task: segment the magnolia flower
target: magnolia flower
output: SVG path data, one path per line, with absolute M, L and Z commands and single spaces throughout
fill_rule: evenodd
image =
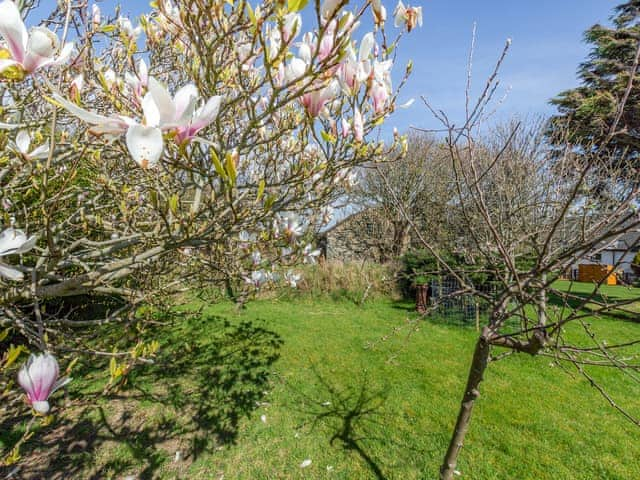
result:
M 292 213 L 286 213 L 280 220 L 281 225 L 285 236 L 291 240 L 293 240 L 300 236 L 304 233 L 304 228 L 299 220 L 298 216 Z
M 320 256 L 321 252 L 318 248 L 314 250 L 311 244 L 307 244 L 304 248 L 302 253 L 303 255 L 303 263 L 314 264 L 316 263 L 316 259 Z
M 353 95 L 357 94 L 361 83 L 367 80 L 371 72 L 371 65 L 368 59 L 371 53 L 374 44 L 373 33 L 368 33 L 361 42 L 358 57 L 351 45 L 346 50 L 346 54 L 345 58 L 341 63 L 337 72 L 337 76 L 343 88 L 348 94 Z
M 20 254 L 25 253 L 30 250 L 35 246 L 37 240 L 36 236 L 27 237 L 22 231 L 9 227 L 0 234 L 0 257 L 15 254 Z M 24 276 L 22 272 L 4 263 L 0 262 L 0 275 L 11 280 L 16 281 L 22 280 Z
M 22 129 L 16 136 L 15 145 L 17 152 L 21 154 L 26 160 L 44 159 L 49 155 L 49 144 L 45 143 L 35 148 L 30 152 L 29 150 L 31 142 L 31 138 L 28 132 Z
M 377 81 L 373 81 L 370 89 L 369 90 L 369 96 L 372 97 L 374 110 L 376 114 L 380 114 L 384 111 L 387 100 L 390 96 L 388 91 L 386 87 L 383 83 Z
M 300 274 L 295 274 L 292 270 L 288 270 L 285 275 L 285 279 L 288 285 L 293 288 L 297 288 L 297 284 L 301 279 L 302 278 Z
M 260 264 L 262 260 L 262 256 L 260 252 L 259 251 L 255 251 L 253 252 L 252 253 L 252 263 L 256 266 Z
M 287 43 L 294 39 L 301 29 L 302 21 L 301 15 L 296 13 L 288 13 L 283 18 L 283 23 L 282 38 L 286 44 Z
M 354 114 L 353 123 L 353 127 L 354 137 L 357 142 L 362 142 L 364 137 L 364 125 L 363 118 L 359 110 L 356 107 Z
M 255 235 L 251 234 L 245 230 L 242 230 L 239 234 L 239 242 L 240 248 L 244 249 L 248 249 L 251 243 L 255 241 Z
M 80 103 L 80 94 L 83 88 L 84 84 L 84 78 L 83 74 L 79 74 L 73 79 L 69 87 L 69 95 L 76 103 Z
M 297 80 L 303 77 L 307 69 L 307 63 L 300 58 L 294 57 L 287 65 L 284 70 L 284 82 L 287 83 Z
M 31 354 L 28 360 L 21 368 L 18 374 L 18 381 L 21 386 L 26 392 L 28 401 L 36 412 L 43 414 L 47 413 L 50 408 L 48 401 L 48 397 L 55 391 L 69 382 L 70 378 L 65 378 L 58 380 L 59 370 L 58 363 L 54 356 L 48 353 L 45 353 L 37 355 Z
M 57 94 L 52 95 L 55 101 L 81 120 L 92 125 L 91 133 L 99 135 L 104 134 L 116 137 L 126 132 L 126 145 L 133 159 L 143 168 L 154 167 L 158 162 L 164 149 L 163 131 L 175 133 L 176 142 L 181 143 L 191 140 L 198 132 L 210 124 L 217 116 L 221 100 L 220 96 L 211 97 L 203 106 L 195 110 L 199 97 L 196 87 L 192 84 L 188 84 L 177 91 L 173 98 L 162 84 L 150 76 L 148 82 L 148 91 L 141 101 L 144 118 L 142 124 L 131 118 L 120 115 L 104 116 L 81 108 Z
M 261 270 L 257 270 L 252 272 L 250 277 L 244 277 L 245 282 L 253 286 L 254 288 L 259 289 L 263 284 L 267 282 L 269 278 L 268 274 Z
M 398 27 L 405 23 L 408 33 L 417 25 L 422 27 L 423 23 L 422 16 L 422 7 L 405 7 L 402 0 L 400 0 L 394 11 L 394 16 L 395 20 L 394 23 L 395 27 Z
M 330 206 L 325 206 L 322 212 L 322 220 L 323 224 L 329 224 L 332 219 L 334 211 L 334 208 Z
M 143 90 L 147 87 L 149 78 L 148 73 L 148 68 L 143 58 L 138 63 L 137 70 L 136 74 L 132 74 L 128 72 L 125 73 L 124 81 L 126 85 L 130 87 L 136 99 L 139 103 L 142 97 Z
M 202 106 L 196 110 L 196 105 L 200 98 L 196 87 L 192 84 L 188 84 L 177 91 L 172 99 L 168 91 L 160 82 L 149 76 L 148 85 L 148 92 L 142 100 L 142 105 L 147 125 L 160 127 L 161 129 L 175 132 L 177 142 L 181 143 L 191 140 L 197 133 L 214 121 L 219 112 L 221 101 L 221 96 L 213 96 Z
M 18 66 L 27 73 L 31 73 L 38 69 L 48 65 L 64 63 L 70 55 L 73 48 L 73 43 L 66 43 L 56 58 L 56 54 L 59 49 L 59 41 L 57 36 L 49 30 L 43 27 L 33 27 L 28 33 L 19 10 L 13 0 L 3 0 L 0 4 L 0 34 L 6 42 L 11 58 L 0 59 L 0 72 L 14 66 Z
M 301 99 L 303 105 L 309 114 L 313 117 L 317 117 L 321 112 L 327 103 L 335 97 L 339 87 L 337 82 L 333 80 L 326 86 L 304 94 Z
M 132 40 L 136 40 L 138 36 L 142 33 L 142 27 L 139 25 L 134 28 L 129 18 L 125 17 L 119 17 L 116 21 L 121 32 L 123 33 Z
M 101 74 L 101 76 L 108 90 L 113 90 L 117 88 L 120 82 L 118 81 L 120 80 L 113 69 L 109 68 Z
M 93 4 L 91 9 L 92 13 L 92 22 L 94 27 L 96 27 L 100 25 L 101 21 L 101 12 L 99 7 L 97 4 Z
M 351 126 L 349 122 L 344 118 L 342 118 L 341 121 L 341 129 L 342 137 L 345 138 L 350 134 L 351 130 Z

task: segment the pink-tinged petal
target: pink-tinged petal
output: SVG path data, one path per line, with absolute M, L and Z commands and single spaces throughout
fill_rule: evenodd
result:
M 175 113 L 176 111 L 174 103 L 167 89 L 153 77 L 149 77 L 148 84 L 148 91 L 151 95 L 159 112 L 160 124 L 170 124 L 175 122 Z
M 199 97 L 198 89 L 192 84 L 187 84 L 178 90 L 174 96 L 173 102 L 175 110 L 175 116 L 174 120 L 181 125 L 190 120 L 194 112 L 196 103 Z
M 0 35 L 4 38 L 8 45 L 9 50 L 14 60 L 21 63 L 24 60 L 26 47 L 28 40 L 28 34 L 19 10 L 15 3 L 10 0 L 4 0 L 0 5 Z
M 29 151 L 30 144 L 31 140 L 29 133 L 25 130 L 21 130 L 16 136 L 15 142 L 19 152 L 26 155 Z
M 30 376 L 28 372 L 28 367 L 33 360 L 34 355 L 32 353 L 29 358 L 25 364 L 20 368 L 18 375 L 18 383 L 25 391 L 29 396 L 29 392 L 32 392 L 34 388 L 33 383 Z
M 98 5 L 94 4 L 92 6 L 92 21 L 95 26 L 99 25 L 101 21 L 101 11 Z
M 56 35 L 45 27 L 33 27 L 30 32 L 26 48 L 25 57 L 22 62 L 24 69 L 28 72 L 32 72 L 41 67 L 53 62 L 54 55 L 58 48 L 58 39 Z
M 1 73 L 5 70 L 16 65 L 19 65 L 19 62 L 15 61 L 16 60 L 4 59 L 0 59 L 0 73 Z
M 146 87 L 146 86 L 148 82 L 148 68 L 146 63 L 144 59 L 140 59 L 138 66 L 138 78 L 139 78 L 142 85 Z
M 342 117 L 341 124 L 341 129 L 343 138 L 347 137 L 350 134 L 351 130 L 351 126 L 347 120 L 343 118 Z
M 51 393 L 59 374 L 59 369 L 57 361 L 54 356 L 48 353 L 36 355 L 31 354 L 27 361 L 21 368 L 18 374 L 18 382 L 25 391 L 28 399 L 34 409 L 40 413 L 46 413 L 49 409 L 48 398 Z
M 28 373 L 31 378 L 34 389 L 32 390 L 33 401 L 46 401 L 49 396 L 54 385 L 58 377 L 59 369 L 56 359 L 49 353 L 39 355 L 35 356 L 28 368 Z
M 0 262 L 0 277 L 4 277 L 10 280 L 16 281 L 20 281 L 24 278 L 24 274 L 20 271 L 10 266 Z
M 162 133 L 158 128 L 139 125 L 133 125 L 127 130 L 126 139 L 127 146 L 132 157 L 142 168 L 147 168 L 154 167 L 158 162 L 163 152 L 164 147 Z
M 353 124 L 354 137 L 357 142 L 362 142 L 364 137 L 364 129 L 363 118 L 359 110 L 357 107 L 354 113 Z

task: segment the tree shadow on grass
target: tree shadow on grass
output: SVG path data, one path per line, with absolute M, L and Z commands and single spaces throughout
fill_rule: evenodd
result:
M 351 383 L 344 388 L 333 383 L 319 372 L 316 367 L 311 367 L 316 379 L 314 394 L 304 393 L 290 385 L 297 403 L 293 408 L 298 410 L 304 420 L 302 426 L 309 426 L 312 431 L 321 426 L 328 432 L 328 441 L 331 446 L 339 446 L 345 450 L 355 453 L 371 472 L 373 479 L 384 480 L 388 478 L 384 471 L 392 469 L 394 465 L 388 465 L 372 451 L 374 447 L 384 446 L 385 450 L 394 449 L 401 455 L 409 453 L 423 454 L 406 442 L 398 442 L 391 439 L 389 428 L 396 428 L 385 409 L 388 388 L 384 387 L 374 389 L 367 373 L 364 369 L 361 375 L 351 377 Z
M 15 478 L 33 479 L 110 478 L 132 473 L 139 479 L 155 478 L 161 468 L 178 476 L 185 473 L 189 464 L 203 452 L 236 441 L 240 421 L 251 414 L 268 388 L 270 368 L 279 356 L 279 350 L 283 342 L 279 335 L 252 321 L 230 322 L 221 317 L 209 316 L 189 319 L 160 334 L 163 348 L 155 364 L 132 371 L 125 387 L 105 397 L 76 393 L 64 415 L 37 434 L 23 448 L 23 467 Z M 75 371 L 79 379 L 87 372 Z

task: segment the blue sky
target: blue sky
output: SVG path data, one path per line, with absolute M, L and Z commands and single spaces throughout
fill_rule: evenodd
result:
M 415 69 L 404 96 L 426 95 L 435 107 L 444 109 L 459 125 L 464 117 L 464 93 L 466 78 L 466 66 L 473 23 L 477 23 L 477 36 L 473 79 L 474 91 L 481 90 L 497 59 L 507 38 L 512 38 L 512 46 L 500 74 L 503 91 L 509 85 L 511 90 L 497 115 L 498 119 L 511 116 L 554 112 L 547 101 L 561 91 L 577 85 L 576 71 L 579 63 L 584 60 L 589 48 L 582 40 L 584 30 L 598 22 L 607 22 L 613 8 L 620 2 L 608 0 L 432 0 L 422 2 L 424 15 L 424 27 L 405 39 L 404 53 L 414 59 Z M 401 130 L 411 125 L 429 128 L 439 128 L 439 123 L 416 103 L 415 107 L 393 119 Z
M 623 0 L 412 0 L 410 4 L 423 6 L 424 26 L 404 38 L 399 51 L 397 71 L 401 73 L 409 57 L 414 61 L 414 72 L 401 95 L 401 103 L 412 97 L 426 96 L 434 107 L 444 110 L 456 124 L 462 123 L 464 116 L 464 93 L 466 78 L 466 66 L 473 24 L 477 23 L 477 36 L 473 78 L 474 92 L 481 90 L 501 51 L 507 38 L 512 38 L 512 46 L 500 74 L 502 89 L 500 96 L 510 87 L 510 93 L 494 118 L 499 121 L 513 115 L 548 114 L 554 111 L 547 101 L 561 91 L 577 85 L 576 70 L 588 53 L 588 47 L 582 40 L 584 30 L 598 22 L 607 23 L 613 8 Z M 402 132 L 412 126 L 432 129 L 441 127 L 421 103 L 417 101 L 409 110 L 398 110 L 386 124 L 387 133 L 394 125 Z M 134 16 L 148 10 L 148 0 L 130 0 L 124 3 L 123 12 Z M 390 17 L 397 0 L 383 0 Z M 117 2 L 107 1 L 99 2 L 105 12 Z M 43 8 L 52 1 L 44 0 Z M 363 24 L 361 34 L 365 33 Z

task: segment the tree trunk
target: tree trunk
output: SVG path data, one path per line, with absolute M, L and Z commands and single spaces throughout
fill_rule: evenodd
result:
M 429 299 L 430 285 L 416 285 L 416 309 L 419 314 L 425 314 L 427 310 L 429 303 Z
M 473 407 L 476 400 L 480 396 L 479 386 L 483 379 L 483 375 L 488 365 L 490 350 L 490 346 L 488 340 L 489 331 L 486 327 L 477 342 L 469 374 L 466 387 L 456 423 L 445 458 L 440 470 L 440 480 L 452 480 L 457 462 L 470 421 Z
M 410 225 L 405 221 L 394 221 L 393 224 L 393 243 L 391 247 L 393 258 L 398 258 L 402 256 L 406 251 L 408 247 L 409 243 L 409 229 Z

